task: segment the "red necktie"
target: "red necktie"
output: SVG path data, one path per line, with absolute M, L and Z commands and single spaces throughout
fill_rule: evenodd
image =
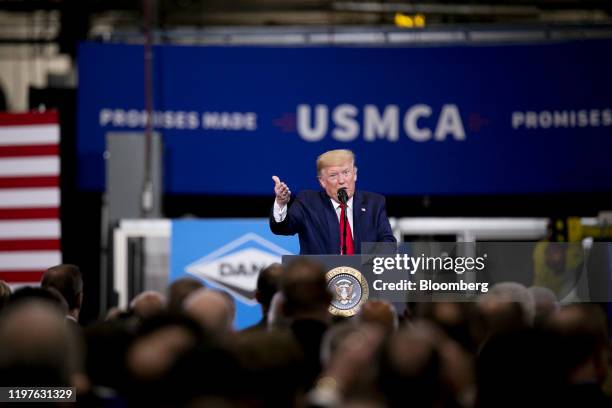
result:
M 354 243 L 351 228 L 347 218 L 346 233 L 346 255 L 354 255 Z M 341 253 L 342 255 L 343 241 L 343 235 L 344 227 L 345 213 L 346 205 L 341 203 L 340 205 L 341 209 L 340 220 L 340 233 Z

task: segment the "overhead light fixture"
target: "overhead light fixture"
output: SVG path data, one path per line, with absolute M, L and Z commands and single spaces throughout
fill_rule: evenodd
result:
M 424 28 L 426 24 L 426 17 L 422 14 L 409 15 L 397 12 L 394 16 L 394 22 L 397 27 L 406 28 Z

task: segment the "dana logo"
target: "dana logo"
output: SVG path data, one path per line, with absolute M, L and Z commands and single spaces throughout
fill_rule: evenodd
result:
M 248 304 L 256 304 L 254 296 L 256 288 L 257 278 L 260 270 L 275 262 L 281 262 L 281 256 L 292 254 L 283 248 L 269 241 L 254 233 L 248 233 L 190 264 L 185 269 L 188 273 L 205 280 L 228 291 Z
M 320 141 L 330 132 L 332 138 L 338 141 L 347 142 L 354 141 L 361 133 L 366 141 L 372 142 L 378 139 L 385 139 L 391 142 L 398 142 L 400 135 L 400 128 L 409 139 L 418 142 L 425 142 L 430 140 L 443 141 L 450 137 L 458 141 L 465 141 L 465 132 L 460 113 L 456 104 L 444 104 L 438 114 L 428 105 L 418 104 L 412 106 L 400 115 L 400 108 L 396 105 L 387 105 L 381 112 L 376 105 L 365 105 L 361 113 L 356 106 L 349 104 L 342 104 L 330 110 L 327 105 L 317 105 L 313 108 L 305 103 L 297 106 L 297 132 L 304 140 L 312 142 Z M 361 114 L 361 122 L 356 118 Z

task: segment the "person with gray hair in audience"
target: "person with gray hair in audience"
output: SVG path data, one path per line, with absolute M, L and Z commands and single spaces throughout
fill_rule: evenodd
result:
M 560 306 L 557 297 L 551 289 L 544 287 L 532 286 L 528 289 L 534 300 L 535 310 L 534 326 L 540 326 L 550 317 L 560 310 Z
M 487 293 L 479 297 L 480 302 L 486 301 L 488 299 L 494 298 L 504 302 L 510 302 L 518 304 L 523 313 L 524 320 L 527 326 L 532 326 L 535 318 L 535 303 L 531 292 L 522 284 L 515 282 L 500 282 L 493 285 Z
M 186 314 L 198 322 L 204 329 L 213 334 L 219 336 L 224 336 L 228 334 L 232 331 L 233 317 L 233 306 L 225 295 L 219 291 L 208 289 L 199 289 L 187 297 L 184 302 L 184 310 Z
M 130 308 L 136 316 L 142 319 L 146 319 L 162 313 L 166 310 L 166 298 L 158 292 L 149 290 L 139 294 L 134 298 L 130 304 Z

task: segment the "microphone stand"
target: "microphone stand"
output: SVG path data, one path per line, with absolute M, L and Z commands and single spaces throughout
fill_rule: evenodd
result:
M 343 203 L 344 208 L 343 215 L 344 213 L 343 220 L 343 236 L 342 255 L 346 255 L 346 245 L 347 225 L 348 220 L 347 217 L 347 213 L 348 207 L 346 203 Z
M 342 241 L 341 255 L 346 255 L 346 246 L 347 224 L 348 221 L 347 216 L 347 212 L 348 208 L 347 204 L 348 200 L 348 196 L 346 192 L 346 188 L 343 187 L 338 190 L 337 195 L 338 199 L 343 207 L 344 211 L 340 213 L 344 214 L 342 222 L 343 222 Z

